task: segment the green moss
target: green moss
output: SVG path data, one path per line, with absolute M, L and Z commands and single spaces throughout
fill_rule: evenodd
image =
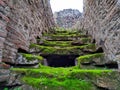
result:
M 76 30 L 69 29 L 59 28 L 54 28 L 56 29 L 56 33 L 62 33 L 60 34 L 64 33 L 68 33 L 71 32 L 69 33 L 79 32 Z
M 56 68 L 44 66 L 41 66 L 41 67 L 37 69 L 33 69 L 17 68 L 11 69 L 14 71 L 18 73 L 22 73 L 23 74 L 24 72 L 24 78 L 23 76 L 22 81 L 29 85 L 33 85 L 31 86 L 39 88 L 47 86 L 49 90 L 50 87 L 51 89 L 52 90 L 53 88 L 57 88 L 55 89 L 53 90 L 59 90 L 58 88 L 64 88 L 61 90 L 95 90 L 92 88 L 93 86 L 91 81 L 94 80 L 96 80 L 97 77 L 100 77 L 105 75 L 103 74 L 108 75 L 113 71 L 111 70 L 81 70 L 75 67 L 65 68 Z
M 73 79 L 66 79 L 63 81 L 59 81 L 55 79 L 43 78 L 42 79 L 38 78 L 24 77 L 22 80 L 28 84 L 32 86 L 40 89 L 43 88 L 45 90 L 62 90 L 60 89 L 65 90 L 93 90 L 92 87 L 93 87 L 91 83 L 86 81 L 82 81 L 75 79 L 71 80 Z
M 45 59 L 41 56 L 31 54 L 21 53 L 23 56 L 24 57 L 29 61 L 33 60 L 37 60 L 36 59 L 41 61 Z
M 35 44 L 31 44 L 30 47 L 30 48 L 34 48 L 37 52 L 38 51 L 42 52 L 42 54 L 54 54 L 56 52 L 56 48 L 52 47 L 39 45 Z
M 96 51 L 96 45 L 94 44 L 89 44 L 81 46 L 82 49 L 93 51 L 93 52 Z
M 80 46 L 73 46 L 65 47 L 53 46 L 55 47 L 51 46 L 44 46 L 35 44 L 31 44 L 30 47 L 31 48 L 33 48 L 37 51 L 39 51 L 43 54 L 61 54 L 62 55 L 67 54 L 71 54 L 75 55 L 73 54 L 77 55 L 81 55 L 83 53 L 82 50 L 85 49 L 89 49 L 94 51 L 95 47 L 95 45 L 93 44 L 86 45 Z
M 62 34 L 44 34 L 44 36 L 45 36 L 52 39 L 62 39 L 60 40 L 65 39 L 74 38 L 87 37 L 86 35 L 82 34 L 67 34 L 69 35 L 65 34 L 66 35 Z
M 83 63 L 88 63 L 93 62 L 93 59 L 102 57 L 104 54 L 102 53 L 98 53 L 96 54 L 92 54 L 81 56 L 76 59 L 78 62 L 78 67 L 80 67 L 80 64 Z
M 90 43 L 91 42 L 91 38 L 89 37 L 87 38 L 81 38 L 80 40 L 84 43 Z
M 39 52 L 40 50 L 42 54 L 79 54 L 77 55 L 81 54 L 81 52 L 80 47 L 76 46 L 77 47 L 57 47 L 43 46 L 34 44 L 33 43 L 31 47 L 36 49 L 37 51 L 39 48 Z
M 71 41 L 48 41 L 44 40 L 42 45 L 47 46 L 57 46 L 64 47 L 71 46 Z
M 42 41 L 43 43 L 40 45 L 49 46 L 54 46 L 67 47 L 73 46 L 74 45 L 70 45 L 74 42 L 83 42 L 84 44 L 88 44 L 92 41 L 91 40 L 90 38 L 81 38 L 80 40 L 74 41 L 50 41 L 39 39 L 37 39 L 38 42 Z M 96 45 L 94 44 L 93 44 L 94 46 Z
M 60 67 L 61 68 L 56 68 L 45 66 L 41 66 L 41 67 L 36 69 L 30 68 L 32 69 L 20 68 L 13 68 L 12 70 L 18 73 L 24 73 L 24 75 L 33 77 L 38 78 L 39 77 L 44 78 L 42 77 L 51 78 L 63 79 L 70 78 L 68 79 L 73 79 L 77 78 L 78 79 L 83 78 L 83 80 L 86 76 L 85 77 L 86 72 L 88 75 L 95 77 L 93 76 L 99 75 L 103 73 L 107 73 L 112 71 L 113 70 L 108 70 L 94 69 L 93 70 L 81 69 L 72 67 L 68 68 L 64 68 Z M 73 74 L 76 74 L 78 76 L 80 77 L 78 77 L 74 76 Z M 81 77 L 82 75 L 83 73 L 83 77 Z

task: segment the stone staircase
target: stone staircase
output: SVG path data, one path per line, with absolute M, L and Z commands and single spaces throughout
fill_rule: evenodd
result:
M 60 63 L 59 62 L 58 58 L 62 57 L 62 56 L 66 57 L 65 56 L 69 57 L 70 56 L 74 57 L 74 65 L 80 66 L 78 67 L 82 68 L 82 66 L 86 68 L 86 66 L 100 67 L 107 68 L 105 57 L 103 51 L 101 50 L 98 51 L 97 47 L 96 46 L 92 41 L 90 36 L 84 34 L 77 31 L 66 31 L 65 30 L 61 31 L 59 30 L 51 34 L 44 34 L 42 39 L 37 39 L 37 44 L 31 44 L 30 46 L 30 50 L 32 54 L 40 55 L 43 56 L 43 57 L 48 59 L 48 62 L 50 58 L 53 57 L 52 59 L 55 59 L 51 61 L 53 61 L 53 64 L 55 60 L 56 62 Z M 65 60 L 61 61 L 64 63 L 65 63 Z M 55 56 L 60 56 L 57 58 Z M 47 65 L 49 66 L 48 63 Z M 56 59 L 58 60 L 56 61 L 56 60 Z M 67 63 L 67 60 L 66 61 Z
M 118 70 L 115 70 L 119 67 L 117 67 L 117 63 L 109 62 L 105 62 L 106 60 L 103 50 L 99 49 L 94 43 L 92 43 L 91 37 L 82 33 L 78 31 L 66 30 L 62 30 L 58 29 L 53 33 L 44 34 L 42 38 L 37 38 L 37 44 L 31 44 L 30 46 L 30 50 L 29 54 L 24 53 L 20 53 L 28 62 L 37 60 L 37 65 L 35 68 L 31 68 L 30 66 L 15 68 L 12 69 L 13 72 L 18 73 L 21 77 L 22 82 L 24 82 L 24 85 L 20 87 L 23 90 L 74 90 L 120 90 L 120 87 L 119 82 L 120 78 Z

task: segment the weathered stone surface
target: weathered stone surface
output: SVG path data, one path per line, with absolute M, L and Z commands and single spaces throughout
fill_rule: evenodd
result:
M 4 82 L 8 80 L 9 80 L 9 75 L 8 74 L 6 75 L 1 75 L 0 78 L 0 82 Z
M 92 37 L 94 40 L 95 38 L 96 44 L 100 47 L 102 47 L 105 53 L 108 58 L 108 60 L 117 61 L 119 62 L 120 60 L 120 46 L 119 48 L 120 44 L 120 0 L 84 0 L 84 18 L 80 21 L 83 23 L 80 23 L 81 27 L 79 28 L 86 30 L 87 33 L 93 36 Z
M 0 63 L 0 69 L 9 69 L 10 67 L 11 66 L 4 63 Z
M 27 66 L 29 67 L 32 66 L 30 67 L 35 66 L 39 64 L 39 61 L 37 59 L 33 60 L 30 61 L 25 58 L 20 54 L 18 54 L 17 57 L 15 64 L 18 65 L 20 66 L 18 67 L 23 67 Z
M 27 0 L 23 1 L 25 0 L 18 1 L 20 0 L 14 1 L 16 0 L 0 0 L 0 62 L 2 59 L 2 61 L 11 63 L 15 63 L 16 54 L 19 48 L 23 49 L 24 50 L 28 51 L 29 46 L 30 42 L 36 43 L 36 38 L 42 36 L 41 32 L 47 32 L 54 24 L 53 17 L 50 5 L 50 1 L 48 0 Z
M 50 0 L 0 0 L 0 68 L 1 70 L 4 69 L 9 69 L 10 67 L 9 65 L 2 63 L 1 62 L 5 62 L 7 63 L 14 64 L 16 63 L 15 59 L 16 61 L 17 52 L 19 52 L 19 49 L 27 51 L 29 51 L 29 45 L 32 41 L 32 43 L 36 43 L 36 39 L 37 37 L 41 37 L 43 32 L 48 32 L 49 29 L 55 25 L 53 19 L 52 15 L 53 17 L 52 11 L 50 5 Z M 4 81 L 8 81 L 8 75 L 5 75 L 5 76 L 0 73 L 0 82 Z
M 22 85 L 20 81 L 19 80 L 20 76 L 19 78 L 20 75 L 15 74 L 11 73 L 10 75 L 9 73 L 9 79 L 5 86 L 9 86 L 7 87 L 14 86 L 21 86 Z

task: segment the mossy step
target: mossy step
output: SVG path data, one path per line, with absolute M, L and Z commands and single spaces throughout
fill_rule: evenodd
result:
M 77 46 L 65 47 L 60 47 L 56 46 L 54 47 L 50 46 L 52 47 L 48 46 L 44 46 L 35 44 L 31 44 L 30 47 L 30 48 L 35 50 L 36 51 L 41 53 L 42 54 L 55 54 L 66 55 L 64 54 L 68 55 L 71 54 L 76 55 L 80 55 L 84 54 L 83 50 L 85 49 L 86 51 L 86 49 L 91 51 L 95 51 L 96 49 L 96 48 L 95 44 L 90 44 L 81 46 Z
M 43 64 L 44 60 L 44 58 L 42 56 L 30 54 L 24 53 L 19 53 L 22 54 L 24 58 L 26 58 L 27 61 L 33 61 L 38 60 L 39 62 L 39 63 Z
M 63 38 L 63 37 L 67 38 L 74 37 L 72 38 L 77 37 L 88 37 L 88 35 L 82 34 L 81 34 L 77 33 L 79 34 L 67 34 L 69 35 L 60 34 L 56 35 L 58 34 L 46 34 L 42 35 L 45 36 L 55 38 Z
M 91 76 L 93 76 L 99 75 L 98 76 L 104 73 L 111 73 L 112 71 L 113 70 L 103 69 L 105 70 L 99 69 L 88 69 L 90 70 L 84 69 L 80 69 L 76 66 L 72 67 L 64 68 L 61 67 L 57 68 L 46 66 L 42 66 L 42 65 L 38 68 L 30 68 L 32 69 L 28 68 L 30 69 L 26 68 L 16 68 L 10 69 L 18 73 L 25 73 L 25 75 L 30 75 L 32 77 L 37 77 L 35 78 L 41 77 L 52 78 L 57 77 L 61 78 L 59 77 L 64 78 L 72 78 L 81 79 L 79 78 L 83 79 L 82 78 L 85 79 L 86 76 L 82 75 L 83 74 L 88 73 L 90 76 L 90 77 L 95 78 Z M 76 76 L 73 75 L 74 73 Z M 81 74 L 81 78 L 80 75 L 80 73 Z M 77 76 L 78 75 L 78 78 Z
M 75 67 L 65 68 L 55 68 L 44 66 L 39 67 L 41 68 L 35 69 L 28 69 L 22 68 L 24 69 L 18 68 L 13 68 L 12 70 L 15 72 L 20 73 L 24 74 L 24 77 L 22 77 L 22 81 L 26 83 L 27 84 L 40 89 L 42 87 L 47 87 L 47 90 L 61 90 L 60 88 L 62 88 L 62 90 L 93 90 L 97 90 L 94 85 L 94 84 L 98 85 L 102 83 L 110 83 L 104 86 L 109 86 L 114 85 L 118 87 L 115 83 L 119 83 L 119 81 L 114 81 L 119 77 L 119 73 L 117 71 L 107 70 L 89 70 L 84 69 L 82 70 Z M 105 78 L 106 81 L 102 82 Z M 112 74 L 112 79 L 111 77 Z M 119 90 L 118 88 L 117 90 Z
M 55 30 L 55 33 L 62 33 L 60 34 L 65 33 L 70 33 L 71 34 L 79 32 L 78 30 L 69 30 L 65 29 L 63 30 Z
M 56 32 L 52 34 L 59 35 L 75 35 L 76 34 L 77 35 L 82 34 L 84 33 L 76 32 L 70 32 L 60 33 Z
M 77 35 L 81 33 L 79 32 L 68 32 L 64 33 L 53 33 L 56 35 L 75 35 L 76 34 Z
M 52 36 L 48 36 L 50 35 L 42 37 L 46 40 L 51 41 L 68 41 L 79 40 L 81 38 L 87 38 L 89 36 L 83 35 L 76 36 L 72 36 L 66 35 L 68 36 L 61 36 L 63 35 L 59 36 L 56 35 Z
M 81 38 L 78 40 L 74 41 L 70 44 L 75 45 L 81 46 L 80 45 L 90 44 L 91 42 L 91 38 L 89 37 L 87 38 Z
M 46 46 L 55 46 L 66 47 L 69 46 L 67 47 L 77 45 L 81 46 L 79 45 L 89 44 L 91 42 L 91 38 L 80 38 L 80 40 L 72 41 L 49 41 L 45 40 L 37 39 L 38 44 Z
M 98 53 L 94 54 L 90 54 L 78 57 L 76 60 L 77 60 L 78 67 L 81 68 L 83 67 L 80 65 L 87 65 L 90 64 L 88 65 L 93 64 L 98 64 L 99 63 L 100 64 L 104 62 L 105 58 L 104 57 L 104 53 Z
M 71 46 L 72 41 L 51 41 L 43 40 L 43 41 L 39 39 L 38 42 L 38 44 L 46 46 L 56 46 L 65 47 L 69 46 L 67 47 L 72 46 L 72 44 Z

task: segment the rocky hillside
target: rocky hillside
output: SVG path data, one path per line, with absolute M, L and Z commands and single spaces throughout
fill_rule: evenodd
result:
M 70 9 L 65 9 L 62 11 L 56 12 L 54 13 L 54 17 L 56 22 L 59 27 L 70 28 L 74 25 L 75 25 L 75 24 L 79 19 L 81 17 L 82 13 L 81 14 L 78 10 Z

